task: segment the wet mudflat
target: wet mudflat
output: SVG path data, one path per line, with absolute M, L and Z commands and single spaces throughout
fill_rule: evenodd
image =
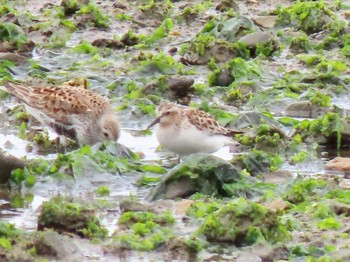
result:
M 293 261 L 345 261 L 349 259 L 349 207 L 348 171 L 349 125 L 348 120 L 350 77 L 349 72 L 350 42 L 349 15 L 350 3 L 346 1 L 190 1 L 62 1 L 8 1 L 0 5 L 0 77 L 30 85 L 82 85 L 108 98 L 120 122 L 122 133 L 118 143 L 106 142 L 92 146 L 69 144 L 64 153 L 57 152 L 56 135 L 27 114 L 18 100 L 0 91 L 0 147 L 5 160 L 10 155 L 23 162 L 24 167 L 8 172 L 0 171 L 2 184 L 0 192 L 0 261 Z M 235 153 L 225 148 L 213 155 L 198 154 L 184 158 L 180 164 L 176 163 L 176 155 L 159 147 L 153 131 L 144 131 L 155 117 L 155 108 L 163 99 L 199 108 L 209 113 L 225 126 L 246 132 L 233 138 L 243 145 Z

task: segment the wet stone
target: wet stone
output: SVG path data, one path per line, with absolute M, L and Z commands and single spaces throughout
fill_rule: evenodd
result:
M 227 86 L 231 84 L 234 80 L 234 78 L 231 74 L 230 70 L 226 69 L 222 69 L 218 74 L 216 77 L 214 84 L 214 85 L 221 86 Z
M 237 246 L 249 246 L 263 242 L 271 244 L 286 238 L 290 235 L 286 230 L 280 230 L 282 225 L 279 219 L 279 212 L 275 212 L 265 208 L 261 205 L 245 199 L 246 198 L 235 198 L 223 206 L 213 213 L 207 216 L 200 227 L 201 232 L 205 235 L 208 241 L 216 243 L 220 242 L 231 243 Z M 256 233 L 252 234 L 251 229 L 255 227 Z M 252 249 L 250 252 L 254 252 Z
M 259 44 L 264 44 L 269 42 L 273 40 L 273 37 L 271 33 L 267 32 L 252 32 L 254 33 L 250 33 L 240 38 L 239 41 L 243 43 L 249 48 L 257 48 L 255 47 Z
M 121 212 L 130 212 L 128 211 L 135 212 L 152 212 L 152 209 L 145 205 L 141 203 L 134 199 L 127 198 L 123 198 L 122 200 L 121 198 L 119 205 Z
M 27 58 L 21 55 L 16 54 L 8 52 L 4 52 L 6 53 L 0 53 L 0 60 L 8 60 L 17 64 L 23 63 Z
M 333 159 L 326 163 L 325 168 L 327 170 L 332 170 L 339 171 L 350 172 L 350 158 L 342 157 L 337 157 Z
M 133 46 L 139 43 L 139 38 L 136 36 L 132 35 L 128 33 L 123 34 L 120 40 L 121 43 L 127 46 Z
M 262 259 L 257 255 L 253 253 L 245 252 L 240 252 L 237 257 L 236 260 L 236 262 L 262 262 Z
M 277 170 L 273 172 L 269 172 L 263 173 L 261 175 L 264 182 L 269 183 L 280 184 L 287 181 L 288 180 L 294 179 L 293 173 L 288 170 L 284 170 L 280 169 L 282 170 Z
M 231 193 L 225 190 L 225 184 L 233 183 L 242 181 L 242 178 L 237 169 L 230 163 L 220 158 L 207 154 L 194 154 L 185 158 L 183 162 L 174 167 L 166 176 L 164 176 L 160 183 L 156 186 L 148 197 L 149 200 L 156 200 L 162 198 L 169 199 L 180 197 L 185 198 L 197 192 L 204 194 L 220 197 L 221 196 L 227 196 Z
M 61 5 L 63 7 L 65 15 L 69 16 L 72 15 L 77 11 L 83 6 L 88 4 L 89 2 L 89 0 L 78 0 L 74 1 L 70 0 L 62 0 Z
M 284 113 L 285 115 L 290 117 L 305 118 L 316 118 L 328 112 L 332 111 L 332 109 L 327 107 L 323 107 L 313 104 L 309 101 L 300 101 L 291 104 L 286 107 L 285 106 Z
M 248 18 L 244 16 L 237 16 L 239 17 L 232 18 L 226 21 L 222 22 L 218 22 L 216 26 L 210 31 L 210 35 L 211 34 L 217 38 L 227 40 L 225 41 L 231 42 L 233 43 L 237 41 L 242 37 L 244 32 L 251 31 L 258 31 L 258 30 L 257 26 L 253 23 L 253 21 Z
M 169 89 L 175 96 L 182 97 L 187 95 L 190 89 L 194 83 L 194 81 L 191 77 L 191 79 L 185 78 L 168 78 L 167 80 L 167 84 Z
M 258 243 L 251 246 L 247 246 L 243 248 L 244 253 L 246 252 L 249 254 L 254 254 L 255 256 L 255 257 L 251 255 L 251 258 L 253 259 L 253 258 L 257 259 L 258 258 L 263 261 L 273 261 L 275 257 L 274 256 L 274 250 L 269 243 Z M 252 260 L 253 261 L 255 261 L 256 260 Z
M 12 170 L 14 170 L 18 168 L 24 168 L 25 164 L 26 163 L 22 160 L 10 155 L 5 155 L 0 149 L 0 171 L 1 169 L 0 176 L 0 184 L 6 183 L 10 177 L 11 175 Z
M 277 16 L 259 16 L 254 18 L 253 17 L 253 21 L 259 26 L 266 28 L 273 28 L 276 20 L 277 18 Z
M 350 249 L 341 249 L 336 251 L 335 251 L 331 253 L 330 252 L 330 256 L 335 260 L 332 261 L 350 261 Z
M 231 9 L 232 9 L 237 12 L 239 12 L 239 6 L 234 2 L 236 1 L 230 0 L 222 0 L 216 5 L 215 10 L 223 12 L 227 11 Z
M 334 209 L 335 214 L 340 215 L 350 216 L 350 206 L 349 204 L 341 203 L 337 201 L 333 200 L 327 200 L 327 206 L 329 206 L 333 211 Z
M 203 65 L 208 63 L 212 58 L 217 63 L 221 63 L 228 62 L 232 59 L 239 56 L 238 52 L 234 50 L 225 42 L 219 41 L 213 40 L 215 41 L 210 42 L 204 51 L 204 54 L 199 54 L 195 51 L 196 49 L 195 45 L 190 45 L 189 49 L 185 56 L 181 58 L 181 62 L 186 65 Z
M 92 42 L 91 44 L 94 46 L 99 47 L 103 47 L 115 49 L 120 49 L 124 47 L 124 44 L 121 42 L 117 40 L 113 39 L 109 39 L 101 38 L 102 39 L 97 39 Z
M 290 132 L 290 130 L 281 124 L 275 119 L 274 118 L 270 118 L 259 112 L 252 111 L 248 111 L 239 114 L 236 120 L 230 127 L 230 128 L 238 130 L 241 130 L 246 128 L 253 127 L 257 126 L 263 123 L 267 125 L 276 132 L 278 133 L 282 136 L 288 136 Z

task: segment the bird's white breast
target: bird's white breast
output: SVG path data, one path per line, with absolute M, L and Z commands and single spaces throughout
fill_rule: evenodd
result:
M 173 152 L 177 153 L 181 155 L 185 155 L 195 153 L 211 153 L 215 152 L 230 142 L 230 138 L 223 135 L 211 135 L 205 132 L 199 130 L 192 125 L 188 127 L 177 130 L 172 126 L 165 127 L 160 125 L 156 129 L 156 135 L 159 142 L 163 147 Z

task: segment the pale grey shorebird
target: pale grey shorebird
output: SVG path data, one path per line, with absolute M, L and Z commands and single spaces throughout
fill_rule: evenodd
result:
M 107 140 L 117 141 L 120 135 L 120 131 L 119 124 L 112 107 L 107 99 L 96 93 L 81 87 L 73 87 L 69 85 L 36 87 L 23 85 L 7 81 L 2 81 L 2 89 L 15 96 L 25 104 L 26 111 L 44 125 L 48 126 L 58 134 L 58 135 L 68 137 L 82 144 L 93 144 Z
M 220 125 L 215 119 L 205 112 L 195 108 L 187 107 L 181 107 L 169 102 L 163 102 L 157 109 L 157 118 L 146 128 L 148 129 L 157 124 L 158 124 L 155 131 L 157 139 L 162 146 L 170 151 L 177 153 L 180 156 L 196 153 L 213 153 L 225 146 L 237 146 L 238 142 L 232 140 L 232 135 L 242 133 L 244 132 L 228 129 Z

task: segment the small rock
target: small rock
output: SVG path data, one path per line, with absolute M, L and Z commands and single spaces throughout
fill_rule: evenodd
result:
M 239 252 L 238 256 L 237 254 L 236 262 L 262 262 L 262 259 L 257 255 L 253 253 L 245 252 Z
M 207 44 L 209 45 L 205 49 L 203 54 L 199 53 L 196 49 L 196 44 L 190 44 L 189 48 L 185 55 L 180 60 L 182 64 L 189 65 L 204 65 L 208 63 L 212 59 L 217 63 L 225 63 L 229 61 L 234 58 L 239 56 L 238 51 L 234 50 L 228 45 L 224 42 L 217 39 Z
M 138 37 L 127 32 L 128 33 L 126 33 L 121 37 L 120 42 L 124 44 L 126 46 L 133 46 L 139 43 L 139 39 Z
M 328 170 L 342 171 L 349 172 L 350 170 L 350 158 L 342 157 L 337 157 L 331 160 L 327 163 L 326 162 L 325 169 Z
M 346 19 L 350 19 L 350 11 L 344 11 L 344 16 Z
M 18 53 L 23 54 L 27 54 L 31 53 L 35 46 L 35 43 L 33 41 L 29 40 L 29 41 L 21 45 L 22 46 L 18 49 Z
M 197 192 L 214 196 L 226 196 L 230 195 L 229 189 L 225 187 L 225 184 L 235 183 L 240 181 L 243 179 L 237 169 L 230 163 L 222 159 L 209 154 L 193 154 L 184 159 L 183 162 L 174 167 L 168 174 L 163 177 L 160 183 L 156 186 L 148 197 L 151 200 L 156 200 L 161 198 L 170 199 L 178 197 L 185 198 Z
M 261 242 L 263 243 L 258 243 L 251 246 L 249 246 L 243 247 L 243 251 L 254 254 L 261 259 L 263 260 L 261 261 L 276 261 L 274 260 L 275 258 L 274 249 L 267 243 Z
M 4 155 L 4 154 L 0 149 L 0 171 L 1 169 L 0 176 L 0 184 L 6 183 L 10 177 L 11 175 L 12 170 L 14 170 L 18 168 L 24 168 L 25 166 L 25 161 L 22 160 L 10 155 L 8 156 Z
M 61 7 L 63 7 L 65 15 L 70 16 L 68 15 L 72 15 L 77 11 L 83 6 L 88 4 L 89 2 L 89 0 L 78 0 L 74 1 L 68 0 L 62 0 L 61 5 Z
M 219 86 L 227 86 L 231 84 L 234 80 L 234 78 L 231 74 L 231 71 L 227 69 L 222 69 L 218 74 L 216 77 L 214 84 L 214 85 Z
M 350 206 L 349 204 L 341 203 L 335 200 L 329 199 L 331 200 L 327 200 L 327 206 L 331 207 L 338 216 L 343 215 L 347 216 L 347 218 L 350 214 Z
M 179 97 L 183 97 L 187 95 L 190 89 L 194 82 L 195 81 L 191 78 L 192 79 L 184 78 L 168 78 L 167 81 L 168 88 L 172 91 L 174 95 Z
M 286 202 L 282 199 L 276 199 L 271 202 L 265 205 L 266 208 L 274 212 L 282 211 L 283 210 L 287 209 L 288 206 Z
M 216 5 L 215 10 L 223 12 L 225 12 L 231 9 L 239 13 L 239 6 L 234 2 L 236 1 L 230 0 L 222 0 Z
M 169 49 L 168 52 L 170 55 L 174 55 L 178 52 L 178 48 L 177 47 L 173 47 Z
M 286 170 L 277 170 L 274 172 L 269 172 L 261 174 L 262 178 L 263 178 L 264 182 L 269 183 L 280 184 L 286 181 L 286 180 L 293 179 L 293 175 L 290 171 Z
M 275 22 L 277 18 L 277 16 L 259 16 L 252 19 L 257 25 L 266 28 L 273 28 L 275 24 Z
M 346 248 L 344 249 L 340 249 L 333 252 L 327 254 L 334 260 L 331 261 L 350 261 L 350 249 Z
M 179 215 L 184 215 L 189 207 L 191 207 L 194 202 L 193 200 L 185 199 L 180 201 L 175 204 L 175 213 Z
M 27 58 L 21 55 L 16 54 L 8 52 L 4 52 L 6 53 L 0 53 L 0 60 L 8 60 L 17 64 L 24 62 Z
M 55 257 L 61 259 L 68 258 L 79 250 L 78 245 L 77 247 L 73 241 L 69 241 L 68 237 L 61 235 L 54 231 L 49 230 L 44 232 L 38 237 L 34 240 L 34 244 L 36 251 L 38 255 L 43 256 Z
M 94 40 L 91 44 L 94 46 L 99 47 L 105 47 L 115 49 L 120 49 L 124 47 L 124 44 L 121 42 L 117 40 L 113 39 L 109 39 L 101 38 L 102 39 L 98 39 Z
M 129 197 L 128 197 L 120 200 L 120 204 L 119 205 L 121 212 L 130 212 L 128 211 L 135 212 L 151 212 L 151 208 L 139 202 L 135 199 L 133 199 Z
M 240 113 L 235 121 L 229 127 L 236 130 L 242 130 L 248 128 L 257 126 L 263 123 L 267 125 L 276 132 L 280 134 L 281 137 L 285 136 L 289 136 L 291 132 L 290 129 L 287 128 L 281 124 L 275 119 L 274 118 L 270 118 L 259 112 L 253 111 L 249 111 L 241 113 Z
M 239 41 L 245 44 L 249 49 L 254 48 L 259 44 L 263 44 L 269 42 L 273 40 L 273 38 L 271 34 L 267 32 L 252 32 L 254 33 L 250 33 L 240 38 Z
M 285 115 L 290 117 L 305 118 L 316 118 L 328 112 L 332 111 L 332 109 L 328 107 L 323 107 L 313 104 L 306 100 L 307 101 L 301 101 L 293 103 L 284 108 L 284 113 Z
M 251 21 L 248 17 L 242 16 L 238 16 L 233 18 L 227 20 L 223 22 L 217 22 L 216 26 L 212 29 L 209 33 L 217 38 L 226 40 L 226 41 L 234 43 L 239 39 L 241 38 L 245 31 L 250 31 L 254 32 L 259 30 L 252 20 Z

